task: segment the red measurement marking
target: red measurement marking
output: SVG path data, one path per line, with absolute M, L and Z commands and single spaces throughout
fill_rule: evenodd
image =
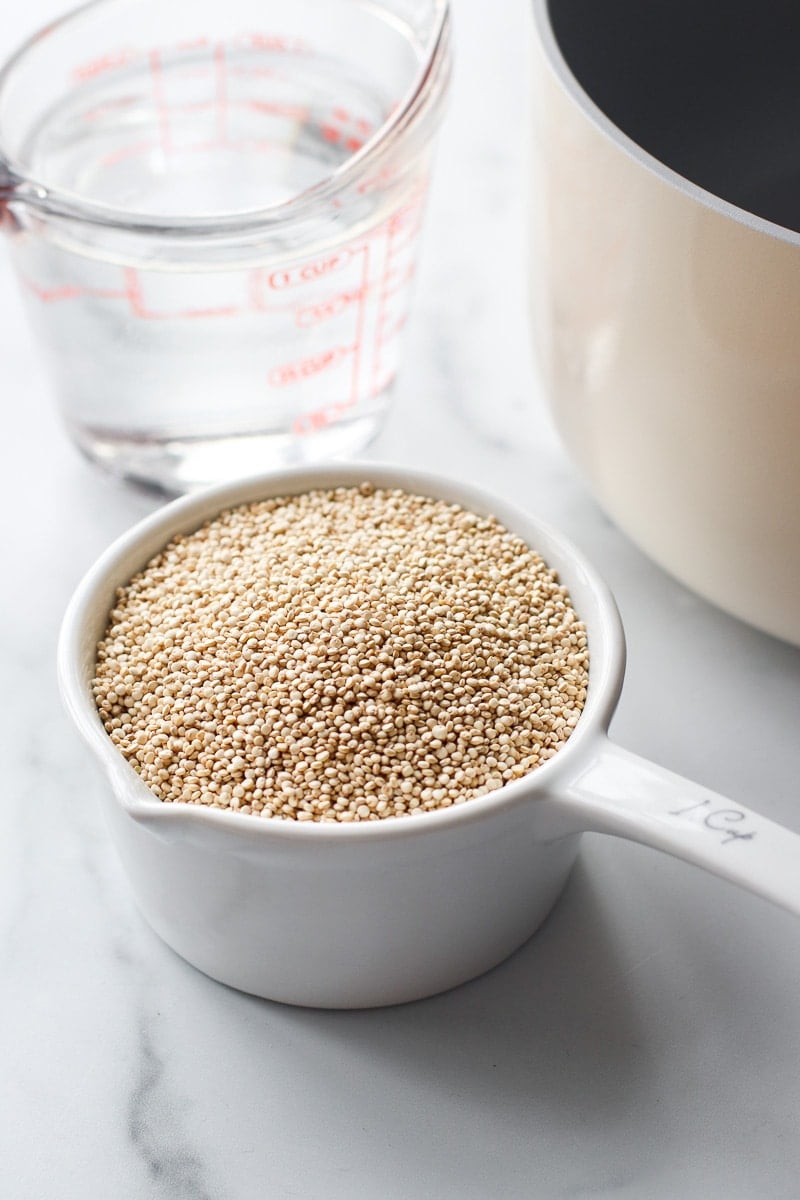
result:
M 253 311 L 260 312 L 264 311 L 266 307 L 264 296 L 264 271 L 260 268 L 256 268 L 249 273 L 247 283 L 249 306 Z
M 162 321 L 175 319 L 182 320 L 200 320 L 241 316 L 242 309 L 233 305 L 215 307 L 190 309 L 180 309 L 169 311 L 157 311 L 149 308 L 145 302 L 139 273 L 134 268 L 125 268 L 124 275 L 126 285 L 124 295 L 127 299 L 133 315 L 142 320 Z
M 377 319 L 377 330 L 374 351 L 371 381 L 374 391 L 377 378 L 381 369 L 381 360 L 383 345 L 382 333 L 385 322 L 386 301 L 388 297 L 387 284 L 391 268 L 392 248 L 394 233 L 394 228 L 390 220 L 386 229 L 386 238 L 383 275 L 381 282 Z
M 278 304 L 268 302 L 266 297 L 269 290 L 267 274 L 263 268 L 256 268 L 249 273 L 247 285 L 247 290 L 250 310 L 260 313 L 290 313 L 294 307 L 291 301 Z
M 129 64 L 136 55 L 136 51 L 125 48 L 117 51 L 108 53 L 97 58 L 88 61 L 76 67 L 72 72 L 72 78 L 78 82 L 89 80 L 107 72 L 115 71 Z
M 413 278 L 415 273 L 415 263 L 410 263 L 402 271 L 394 270 L 388 270 L 384 277 L 384 287 L 382 291 L 382 298 L 385 300 L 404 292 Z
M 23 285 L 41 301 L 48 304 L 73 299 L 95 298 L 102 299 L 123 299 L 127 293 L 121 291 L 87 288 L 75 285 L 65 285 L 48 288 L 40 285 L 31 280 L 23 278 Z
M 347 265 L 356 251 L 352 248 L 345 248 L 320 259 L 294 267 L 271 272 L 268 277 L 269 287 L 275 290 L 282 290 L 314 282 L 341 269 Z
M 423 196 L 417 194 L 392 214 L 387 223 L 390 228 L 396 232 L 408 228 L 412 220 L 416 221 L 413 232 L 417 232 L 421 219 L 423 203 Z
M 219 145 L 225 145 L 228 139 L 228 101 L 226 52 L 224 43 L 220 42 L 214 47 L 216 121 L 217 137 Z
M 386 186 L 391 183 L 391 179 L 385 179 L 381 176 L 373 176 L 366 179 L 358 185 L 357 191 L 359 195 L 368 195 L 375 191 L 381 190 Z
M 302 414 L 293 422 L 292 431 L 295 435 L 302 436 L 322 430 L 348 414 L 351 408 L 351 404 L 348 400 L 325 406 L 306 414 Z
M 130 308 L 134 315 L 144 317 L 148 315 L 144 305 L 141 284 L 138 274 L 134 268 L 126 268 L 122 271 L 125 282 L 125 294 L 129 304 Z
M 363 257 L 360 301 L 357 322 L 350 402 L 352 406 L 357 404 L 359 397 L 359 379 L 363 345 L 366 304 L 369 282 L 369 244 L 365 243 L 363 247 Z
M 295 313 L 295 324 L 301 328 L 306 328 L 323 322 L 339 315 L 355 303 L 361 301 L 363 296 L 362 290 L 359 288 L 353 291 L 344 292 L 318 304 L 297 309 Z
M 267 302 L 266 295 L 268 288 L 267 274 L 263 268 L 256 268 L 249 273 L 247 284 L 248 306 L 251 311 L 262 313 L 266 312 L 273 313 L 291 313 L 294 309 L 294 304 L 290 301 L 277 304 Z
M 272 53 L 291 53 L 295 54 L 308 53 L 311 49 L 310 43 L 301 38 L 255 32 L 251 32 L 240 35 L 234 39 L 233 46 L 251 48 Z
M 354 346 L 338 346 L 293 363 L 282 364 L 271 371 L 268 378 L 270 386 L 277 388 L 299 383 L 328 369 L 354 352 Z
M 177 310 L 173 313 L 153 314 L 160 319 L 183 319 L 187 320 L 208 319 L 241 316 L 242 310 L 238 306 L 230 305 L 200 309 L 193 309 Z
M 108 166 L 113 166 L 129 158 L 136 157 L 150 152 L 157 148 L 158 144 L 152 141 L 145 141 L 130 145 L 108 153 L 99 160 L 101 165 Z
M 100 120 L 108 116 L 117 116 L 120 111 L 131 107 L 135 102 L 134 97 L 121 97 L 112 101 L 105 102 L 85 111 L 81 116 L 81 120 L 85 122 L 90 123 Z
M 393 185 L 397 177 L 397 173 L 396 169 L 390 168 L 385 168 L 374 175 L 369 177 L 360 184 L 357 190 L 361 195 L 368 194 L 373 191 L 388 189 Z
M 181 51 L 190 51 L 207 48 L 210 44 L 208 38 L 204 36 L 200 36 L 195 38 L 177 42 L 177 49 Z
M 153 96 L 158 118 L 161 148 L 165 153 L 169 153 L 172 147 L 169 120 L 169 114 L 164 93 L 163 68 L 159 49 L 152 49 L 149 55 L 149 63 L 152 85 Z
M 248 307 L 251 312 L 292 313 L 295 309 L 295 301 L 289 297 L 278 304 L 274 303 L 265 270 L 258 265 L 247 277 L 247 289 Z M 267 294 L 271 296 L 267 301 Z
M 381 344 L 385 345 L 399 335 L 404 328 L 407 322 L 407 316 L 405 313 L 395 321 L 392 325 L 384 326 L 381 338 Z
M 320 134 L 328 141 L 332 143 L 341 143 L 350 151 L 354 153 L 361 149 L 364 144 L 364 135 L 368 135 L 372 128 L 369 122 L 362 118 L 356 118 L 344 108 L 339 107 L 332 110 L 329 120 L 320 125 Z
M 285 117 L 302 121 L 308 121 L 309 111 L 306 106 L 284 104 L 259 100 L 249 100 L 242 102 L 243 106 L 264 114 Z

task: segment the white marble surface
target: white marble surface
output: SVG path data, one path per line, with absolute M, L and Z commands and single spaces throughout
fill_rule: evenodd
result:
M 606 1196 L 631 1200 L 795 1200 L 800 1192 L 800 926 L 796 919 L 689 867 L 631 844 L 588 836 L 564 897 L 542 932 L 503 966 L 460 990 L 400 1009 L 349 1014 L 294 1010 L 233 993 L 201 976 L 166 949 L 139 918 L 99 816 L 100 780 L 62 712 L 55 686 L 54 651 L 59 620 L 72 587 L 99 550 L 154 504 L 102 477 L 81 461 L 62 434 L 7 264 L 0 260 L 3 420 L 1 471 L 4 562 L 1 640 L 4 780 L 0 839 L 0 1079 L 0 1195 L 9 1200 L 257 1200 L 467 1200 Z M 399 401 L 374 454 L 469 476 L 560 524 L 600 566 L 616 593 L 629 635 L 629 672 L 613 733 L 620 742 L 800 830 L 799 652 L 756 633 L 696 599 L 643 558 L 599 512 L 564 458 L 548 423 L 528 346 L 525 289 L 526 8 L 523 0 L 506 0 L 491 10 L 480 0 L 456 0 L 458 73 L 441 151 Z M 31 0 L 4 13 L 0 52 L 58 9 L 53 0 Z

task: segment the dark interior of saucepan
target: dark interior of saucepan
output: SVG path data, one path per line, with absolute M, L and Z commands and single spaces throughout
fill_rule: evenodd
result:
M 613 123 L 650 154 L 686 178 L 722 198 L 781 225 L 800 231 L 800 0 L 612 0 L 549 0 L 550 20 L 564 59 L 584 90 Z

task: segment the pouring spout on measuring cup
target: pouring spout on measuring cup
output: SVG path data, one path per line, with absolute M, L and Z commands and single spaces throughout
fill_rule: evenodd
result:
M 587 756 L 557 802 L 559 810 L 573 822 L 575 830 L 604 833 L 623 837 L 660 850 L 702 868 L 800 916 L 800 836 L 740 804 L 622 748 L 603 737 L 596 740 L 592 754 Z

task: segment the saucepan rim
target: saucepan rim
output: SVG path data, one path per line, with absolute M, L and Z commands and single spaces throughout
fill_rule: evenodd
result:
M 534 22 L 540 43 L 548 63 L 565 92 L 599 130 L 638 164 L 672 188 L 716 213 L 756 232 L 795 246 L 800 246 L 800 233 L 759 216 L 726 200 L 702 187 L 666 165 L 636 142 L 614 123 L 585 90 L 569 65 L 558 42 L 550 20 L 550 10 L 559 0 L 533 0 Z

